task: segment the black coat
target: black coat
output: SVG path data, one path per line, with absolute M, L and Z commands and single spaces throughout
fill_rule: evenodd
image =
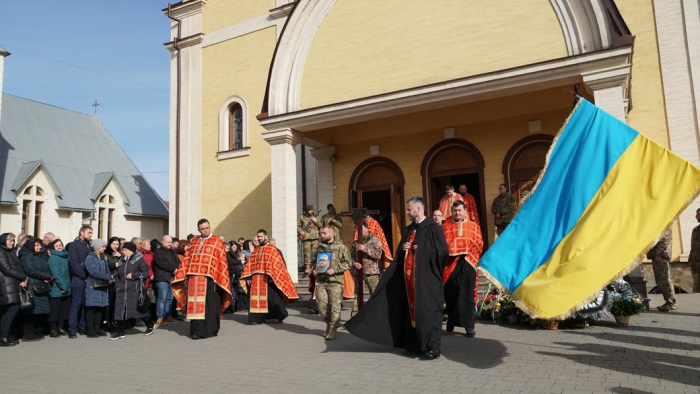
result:
M 150 316 L 150 311 L 140 309 L 137 305 L 140 282 L 141 277 L 144 281 L 149 277 L 150 268 L 143 257 L 141 253 L 137 251 L 127 260 L 124 255 L 118 262 L 115 277 L 115 284 L 116 296 L 114 312 L 114 320 L 119 321 L 134 318 L 145 318 Z M 127 280 L 126 276 L 131 272 L 132 278 Z
M 409 351 L 419 352 L 440 347 L 442 324 L 443 287 L 442 274 L 449 252 L 442 227 L 426 217 L 420 224 L 413 224 L 405 229 L 401 241 L 398 246 L 394 261 L 382 276 L 378 285 L 363 309 L 346 323 L 347 330 L 354 335 L 366 340 L 385 345 L 405 348 Z M 416 327 L 412 329 L 404 276 L 404 265 L 405 253 L 402 247 L 415 228 L 416 232 L 413 244 L 417 246 L 415 263 L 416 277 L 416 296 L 415 301 Z
M 0 306 L 12 304 L 20 302 L 19 297 L 20 288 L 19 284 L 25 280 L 27 276 L 24 272 L 19 260 L 12 251 L 5 248 L 0 248 Z M 4 245 L 5 239 L 0 239 Z
M 44 252 L 37 253 L 30 250 L 34 245 L 31 238 L 20 251 L 20 260 L 22 267 L 29 278 L 29 282 L 27 287 L 31 292 L 35 302 L 34 308 L 32 314 L 49 314 L 49 294 L 38 296 L 32 289 L 33 285 L 41 282 L 53 280 L 53 276 L 48 263 L 48 255 Z
M 170 282 L 172 279 L 179 265 L 179 260 L 175 251 L 164 247 L 160 247 L 154 251 L 152 265 L 154 276 L 153 282 Z

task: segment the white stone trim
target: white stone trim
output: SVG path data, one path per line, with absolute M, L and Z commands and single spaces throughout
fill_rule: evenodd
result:
M 270 17 L 274 19 L 284 18 L 284 17 L 288 16 L 292 9 L 294 4 L 293 0 L 285 0 L 281 1 L 277 1 L 277 7 L 270 10 Z
M 249 150 L 248 139 L 248 110 L 246 101 L 241 96 L 234 95 L 227 98 L 223 103 L 220 109 L 219 116 L 219 150 L 217 154 L 218 159 L 235 157 L 246 156 Z M 229 139 L 229 119 L 230 107 L 235 104 L 240 105 L 242 110 L 242 148 L 229 149 L 230 140 Z M 230 152 L 238 151 L 236 155 Z M 246 150 L 246 154 L 240 152 Z M 230 154 L 225 155 L 221 155 L 228 153 Z
M 217 152 L 217 159 L 219 161 L 228 159 L 241 157 L 245 157 L 250 155 L 250 147 L 245 147 L 243 148 L 225 151 Z
M 629 69 L 632 51 L 632 47 L 621 47 L 612 49 L 539 63 L 413 88 L 305 110 L 268 117 L 260 120 L 262 126 L 270 130 L 288 128 L 305 131 L 414 112 L 419 108 L 425 110 L 444 106 L 495 98 L 540 89 L 578 82 L 584 74 L 591 75 L 590 80 L 598 80 L 590 73 L 599 72 L 607 72 L 608 77 L 619 76 Z
M 268 114 L 273 115 L 296 111 L 299 105 L 299 91 L 306 58 L 312 42 L 318 29 L 330 10 L 338 0 L 300 0 L 286 27 L 285 35 L 281 37 L 275 57 L 269 87 Z
M 699 15 L 697 2 L 678 0 L 665 0 L 653 2 L 665 102 L 670 148 L 676 153 L 696 166 L 700 166 L 699 130 L 700 114 L 696 95 L 700 78 L 699 63 L 700 39 L 697 35 L 700 30 Z M 686 260 L 690 249 L 690 241 L 692 230 L 697 224 L 694 211 L 698 208 L 697 200 L 679 215 L 681 234 L 681 256 Z
M 191 36 L 185 37 L 177 41 L 177 47 L 181 49 L 184 48 L 202 43 L 205 37 L 203 33 L 199 33 Z M 173 52 L 176 50 L 174 40 L 164 44 L 167 49 L 171 52 Z
M 254 18 L 207 33 L 203 42 L 203 47 L 210 46 L 260 30 L 267 28 L 276 24 L 277 22 L 277 18 L 273 18 L 270 14 L 265 14 Z
M 601 0 L 549 0 L 559 20 L 567 47 L 567 51 L 570 56 L 601 50 L 610 48 L 613 44 L 611 26 L 604 6 Z
M 333 162 L 331 159 L 335 154 L 338 149 L 334 146 L 328 146 L 330 147 L 318 148 L 311 150 L 311 155 L 317 160 L 316 171 L 316 184 L 317 210 L 324 209 L 326 208 L 328 204 L 334 203 L 333 188 L 334 183 L 333 172 Z

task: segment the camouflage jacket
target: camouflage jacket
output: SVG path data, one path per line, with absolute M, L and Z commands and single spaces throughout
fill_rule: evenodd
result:
M 317 217 L 317 224 L 311 224 L 306 231 L 306 235 L 301 240 L 306 241 L 317 240 L 319 237 L 319 227 L 321 222 Z M 311 220 L 312 216 L 305 214 L 300 215 L 297 221 L 297 233 L 300 235 L 304 230 Z
M 313 264 L 313 270 L 315 270 L 318 259 L 318 253 L 325 252 L 332 252 L 332 257 L 330 263 L 330 268 L 334 271 L 334 275 L 318 274 L 317 282 L 332 283 L 343 283 L 343 273 L 351 267 L 351 257 L 349 251 L 339 238 L 336 238 L 334 243 L 328 244 L 320 241 L 317 251 L 317 254 L 314 259 Z
M 363 254 L 363 273 L 366 275 L 380 275 L 379 266 L 379 262 L 382 257 L 382 250 L 381 241 L 374 235 L 370 233 L 369 236 L 363 239 L 363 243 L 365 247 Z M 352 261 L 357 263 L 357 252 L 356 247 L 357 243 L 356 242 L 351 250 Z M 355 271 L 354 267 L 352 271 Z
M 694 274 L 700 274 L 700 225 L 693 229 L 691 237 L 691 244 L 689 256 L 688 261 Z
M 497 226 L 504 226 L 509 224 L 513 218 L 513 213 L 515 202 L 513 196 L 506 192 L 501 194 L 495 198 L 492 204 L 491 210 L 493 214 L 500 213 L 502 217 L 498 218 L 495 218 L 494 223 Z
M 656 256 L 660 256 L 664 260 L 670 261 L 671 257 L 671 248 L 672 244 L 671 239 L 671 233 L 670 229 L 666 229 L 659 240 L 654 247 L 651 248 L 647 253 L 647 258 L 653 261 Z
M 332 214 L 328 213 L 324 215 L 323 215 L 321 219 L 322 226 L 326 226 L 330 225 L 334 227 L 335 227 L 336 231 L 335 235 L 339 238 L 339 231 L 342 226 L 343 226 L 342 217 L 340 214 Z M 331 225 L 331 220 L 335 220 L 334 221 Z

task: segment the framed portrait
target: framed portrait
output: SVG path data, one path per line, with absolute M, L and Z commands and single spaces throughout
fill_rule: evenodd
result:
M 320 274 L 321 273 L 326 273 L 330 268 L 330 263 L 332 260 L 332 252 L 328 251 L 329 252 L 318 252 L 317 257 L 316 268 L 316 272 Z

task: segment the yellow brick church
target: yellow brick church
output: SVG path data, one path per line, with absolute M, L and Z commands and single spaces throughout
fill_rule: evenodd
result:
M 466 184 L 477 202 L 486 240 L 492 244 L 495 234 L 490 205 L 504 182 L 516 197 L 536 181 L 553 138 L 572 110 L 574 88 L 590 101 L 695 164 L 700 166 L 699 133 L 700 108 L 696 99 L 700 94 L 700 13 L 697 0 L 504 0 L 484 2 L 459 0 L 245 0 L 187 0 L 163 11 L 171 21 L 171 96 L 170 231 L 182 237 L 195 231 L 198 218 L 209 218 L 216 235 L 251 238 L 260 227 L 269 230 L 285 256 L 293 278 L 297 278 L 296 219 L 305 203 L 323 209 L 331 202 L 342 212 L 358 205 L 377 210 L 394 247 L 407 220 L 403 210 L 406 198 L 423 195 L 432 210 L 436 208 L 447 184 Z M 686 262 L 697 203 L 690 206 L 674 227 L 673 260 Z M 349 220 L 344 227 L 343 239 L 349 239 Z

